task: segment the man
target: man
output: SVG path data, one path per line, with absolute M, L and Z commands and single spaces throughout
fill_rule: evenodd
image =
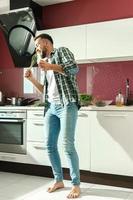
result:
M 36 51 L 41 53 L 46 58 L 42 59 L 38 62 L 38 66 L 45 72 L 45 76 L 44 85 L 40 84 L 33 76 L 30 70 L 27 70 L 25 75 L 34 85 L 39 91 L 45 94 L 45 128 L 46 144 L 48 155 L 50 160 L 55 181 L 53 185 L 48 188 L 48 192 L 53 192 L 60 188 L 64 188 L 63 177 L 63 173 L 62 171 L 60 157 L 58 152 L 57 145 L 59 133 L 63 135 L 63 144 L 65 152 L 67 157 L 70 170 L 70 174 L 72 182 L 72 188 L 70 192 L 67 197 L 70 198 L 77 198 L 80 194 L 80 184 L 79 161 L 78 156 L 74 146 L 75 130 L 77 118 L 77 113 L 80 106 L 78 95 L 78 91 L 76 79 L 76 74 L 78 71 L 78 66 L 77 66 L 72 53 L 68 48 L 62 47 L 55 49 L 53 45 L 53 40 L 50 35 L 46 34 L 39 34 L 35 39 Z

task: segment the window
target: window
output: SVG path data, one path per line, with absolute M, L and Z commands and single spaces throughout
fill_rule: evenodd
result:
M 23 87 L 23 93 L 26 94 L 38 94 L 38 91 L 37 90 L 30 81 L 26 78 L 24 78 Z M 32 72 L 37 80 L 42 84 L 43 84 L 44 80 L 44 72 L 37 67 L 33 67 L 35 68 L 32 68 Z M 24 68 L 23 72 L 25 75 L 25 73 L 28 68 Z

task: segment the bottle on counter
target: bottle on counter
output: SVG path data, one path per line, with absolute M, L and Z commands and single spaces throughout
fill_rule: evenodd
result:
M 126 82 L 126 90 L 125 103 L 126 105 L 130 105 L 130 101 L 129 98 L 130 94 L 130 90 L 129 79 L 127 77 Z
M 115 101 L 116 106 L 123 106 L 124 104 L 124 97 L 122 93 L 121 94 L 121 90 L 120 90 L 117 95 Z

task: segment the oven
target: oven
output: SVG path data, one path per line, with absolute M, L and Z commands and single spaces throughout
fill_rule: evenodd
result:
M 1 110 L 0 113 L 0 152 L 10 153 L 21 154 L 26 154 L 27 151 L 26 146 L 26 110 L 15 110 L 15 111 L 11 109 L 12 110 Z

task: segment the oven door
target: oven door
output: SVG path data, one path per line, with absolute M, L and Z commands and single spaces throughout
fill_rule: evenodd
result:
M 22 154 L 26 154 L 26 120 L 24 119 L 17 119 L 13 118 L 15 119 L 0 119 L 0 152 L 11 153 Z

